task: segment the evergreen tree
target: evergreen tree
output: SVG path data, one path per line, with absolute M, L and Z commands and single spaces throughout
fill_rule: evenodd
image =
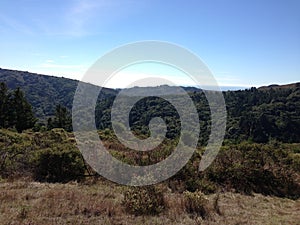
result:
M 0 128 L 2 128 L 6 126 L 7 122 L 7 109 L 8 95 L 8 91 L 7 87 L 5 83 L 0 83 Z
M 72 131 L 72 121 L 70 112 L 67 109 L 67 108 L 59 104 L 59 105 L 56 106 L 55 116 L 53 119 L 51 118 L 48 119 L 48 126 L 47 124 L 48 129 L 57 128 L 62 128 L 66 130 L 67 131 Z
M 11 116 L 13 119 L 14 125 L 18 132 L 22 132 L 23 130 L 28 129 L 33 127 L 36 121 L 36 119 L 33 114 L 31 105 L 28 103 L 24 96 L 24 93 L 19 89 L 21 88 L 17 88 L 13 93 L 13 97 L 11 100 L 11 105 L 13 109 L 13 113 Z

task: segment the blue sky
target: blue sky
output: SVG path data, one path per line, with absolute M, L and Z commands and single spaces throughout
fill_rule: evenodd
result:
M 159 40 L 171 42 L 185 47 L 198 55 L 210 68 L 219 84 L 223 86 L 258 86 L 276 83 L 280 84 L 300 81 L 300 0 L 294 0 L 194 0 L 187 1 L 169 0 L 164 1 L 152 0 L 139 1 L 135 0 L 69 0 L 59 1 L 21 0 L 17 1 L 3 0 L 0 3 L 0 67 L 79 79 L 83 76 L 85 71 L 100 57 L 105 53 L 118 46 L 131 42 L 145 40 Z M 119 85 L 130 76 L 128 72 L 122 74 Z

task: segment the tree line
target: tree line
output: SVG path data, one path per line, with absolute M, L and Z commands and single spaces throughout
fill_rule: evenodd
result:
M 283 142 L 300 142 L 300 87 L 296 85 L 290 88 L 271 88 L 262 90 L 254 88 L 236 91 L 227 91 L 223 93 L 227 108 L 227 128 L 225 138 L 231 142 L 236 143 L 249 140 L 258 143 L 265 143 L 273 140 L 277 140 Z M 67 131 L 72 131 L 72 125 L 71 114 L 68 108 L 60 104 L 52 106 L 55 112 L 43 120 L 38 121 L 35 117 L 35 112 L 24 96 L 24 94 L 20 88 L 9 91 L 5 84 L 1 82 L 0 91 L 0 128 L 5 128 L 14 127 L 19 133 L 26 129 L 33 128 L 37 130 L 43 129 L 50 130 L 54 128 L 63 128 Z M 137 102 L 130 112 L 129 119 L 131 129 L 135 134 L 144 137 L 150 135 L 149 128 L 149 121 L 155 117 L 160 117 L 165 121 L 168 130 L 166 135 L 168 139 L 177 139 L 180 135 L 180 119 L 176 110 L 170 103 L 159 97 L 146 97 Z M 210 109 L 204 93 L 200 91 L 190 91 L 188 92 L 198 111 L 201 131 L 199 135 L 199 145 L 205 145 L 210 135 Z M 111 110 L 116 94 L 110 93 L 110 95 L 103 95 L 98 100 L 95 109 L 95 118 L 96 126 L 99 130 L 112 129 L 111 122 Z M 182 108 L 185 105 L 183 101 Z
M 19 87 L 14 90 L 9 90 L 5 83 L 1 82 L 0 85 L 0 128 L 12 128 L 16 129 L 19 133 L 24 130 L 32 128 L 35 130 L 39 130 L 45 124 L 41 123 L 38 123 L 38 120 L 35 116 L 31 104 L 27 100 L 23 92 Z M 49 117 L 47 123 L 46 129 L 50 130 L 54 128 L 62 128 L 68 131 L 72 131 L 72 126 L 71 115 L 67 108 L 59 104 L 57 104 L 54 117 Z

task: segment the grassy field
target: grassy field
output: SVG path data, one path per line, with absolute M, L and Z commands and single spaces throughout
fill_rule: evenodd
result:
M 227 192 L 218 194 L 207 195 L 207 216 L 204 218 L 196 214 L 191 214 L 187 212 L 184 202 L 184 194 L 177 193 L 173 193 L 162 184 L 160 188 L 164 189 L 164 199 L 167 207 L 159 214 L 155 216 L 136 216 L 128 213 L 123 203 L 125 187 L 117 185 L 106 181 L 91 181 L 83 183 L 51 184 L 17 180 L 13 181 L 4 180 L 0 182 L 0 224 L 26 224 L 30 225 L 51 224 L 145 224 L 235 224 L 300 224 L 300 200 L 293 200 L 282 198 L 272 197 L 255 194 L 250 196 Z

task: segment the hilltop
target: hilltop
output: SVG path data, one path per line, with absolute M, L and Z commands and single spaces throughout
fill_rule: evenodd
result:
M 49 76 L 23 71 L 0 69 L 0 82 L 5 82 L 9 89 L 14 89 L 20 87 L 24 92 L 27 99 L 33 107 L 36 116 L 41 119 L 44 119 L 54 114 L 55 108 L 56 105 L 60 104 L 70 109 L 72 108 L 73 97 L 77 87 L 79 81 L 62 77 Z M 106 96 L 115 95 L 116 91 L 112 89 L 104 88 L 102 92 Z
M 296 83 L 286 84 L 282 85 L 274 84 L 266 86 L 262 86 L 257 89 L 262 90 L 278 89 L 293 89 L 300 88 L 300 82 L 298 82 Z

